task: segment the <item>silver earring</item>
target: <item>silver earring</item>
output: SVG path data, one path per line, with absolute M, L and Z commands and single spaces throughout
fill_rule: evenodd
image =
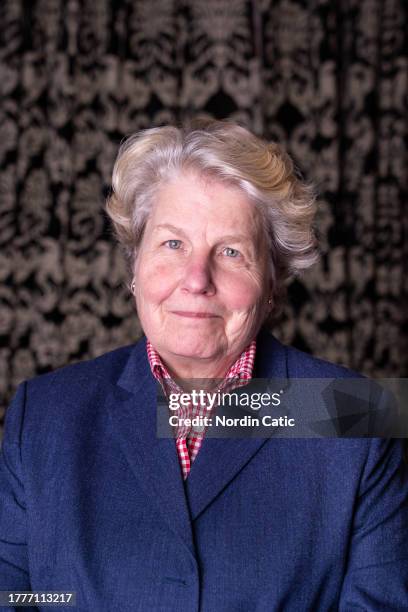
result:
M 272 300 L 270 297 L 268 300 L 268 305 L 272 305 Z
M 131 289 L 132 294 L 136 293 L 135 292 L 135 281 L 133 280 L 130 287 Z

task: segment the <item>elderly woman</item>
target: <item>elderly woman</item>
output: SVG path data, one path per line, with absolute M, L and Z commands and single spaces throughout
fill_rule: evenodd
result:
M 172 438 L 156 436 L 157 380 L 167 399 L 174 390 L 192 395 L 196 378 L 204 389 L 234 389 L 255 379 L 349 377 L 350 372 L 279 344 L 262 326 L 278 312 L 287 280 L 315 260 L 315 242 L 311 228 L 315 207 L 310 190 L 295 174 L 291 161 L 278 145 L 264 142 L 236 124 L 213 121 L 184 128 L 166 127 L 147 130 L 129 138 L 121 147 L 113 174 L 113 190 L 106 206 L 129 262 L 131 288 L 145 337 L 138 343 L 21 384 L 8 414 L 0 478 L 0 590 L 34 592 L 33 606 L 43 609 L 38 591 L 61 597 L 62 591 L 75 593 L 77 611 L 158 611 L 244 612 L 408 609 L 407 487 L 402 480 L 400 443 L 384 439 L 283 439 L 275 436 L 211 438 L 206 427 L 190 425 L 187 418 L 174 426 Z M 218 411 L 204 402 L 183 404 L 183 417 Z M 2 609 L 12 609 L 16 602 L 8 595 Z

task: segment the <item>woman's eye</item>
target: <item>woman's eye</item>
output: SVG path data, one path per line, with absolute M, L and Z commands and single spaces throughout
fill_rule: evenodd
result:
M 181 245 L 181 241 L 180 240 L 173 239 L 166 241 L 166 243 L 165 243 L 169 248 L 174 250 L 179 249 Z
M 226 247 L 223 251 L 224 254 L 228 257 L 234 258 L 239 256 L 240 254 L 240 252 L 234 248 Z

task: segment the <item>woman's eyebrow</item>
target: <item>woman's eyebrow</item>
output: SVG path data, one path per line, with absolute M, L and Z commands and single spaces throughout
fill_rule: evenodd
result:
M 251 237 L 243 234 L 226 234 L 228 235 L 219 236 L 216 241 L 218 244 L 223 242 L 238 243 L 243 243 L 248 244 L 253 247 L 257 252 L 257 246 L 254 241 Z M 188 238 L 186 231 L 181 228 L 168 223 L 156 225 L 153 229 L 154 232 L 162 230 L 166 230 L 170 231 L 175 234 L 179 235 L 185 238 Z
M 251 238 L 243 234 L 227 234 L 229 235 L 224 235 L 217 238 L 218 242 L 224 241 L 247 242 L 253 242 Z M 160 224 L 154 227 L 152 231 L 158 231 L 164 229 L 172 231 L 172 232 L 182 234 L 186 236 L 186 232 L 182 228 L 166 223 L 164 224 Z
M 219 242 L 223 241 L 223 242 L 227 241 L 232 242 L 238 242 L 253 243 L 253 240 L 248 236 L 247 236 L 240 234 L 228 234 L 230 235 L 221 236 L 218 240 Z
M 174 233 L 182 235 L 186 237 L 186 232 L 181 228 L 175 226 L 171 224 L 160 224 L 154 227 L 152 231 L 157 231 L 165 229 L 165 230 L 169 230 Z

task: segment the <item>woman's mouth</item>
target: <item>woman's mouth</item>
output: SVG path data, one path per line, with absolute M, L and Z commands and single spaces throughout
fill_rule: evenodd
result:
M 212 313 L 196 311 L 173 311 L 172 310 L 173 314 L 183 317 L 201 319 L 215 318 L 219 316 Z

